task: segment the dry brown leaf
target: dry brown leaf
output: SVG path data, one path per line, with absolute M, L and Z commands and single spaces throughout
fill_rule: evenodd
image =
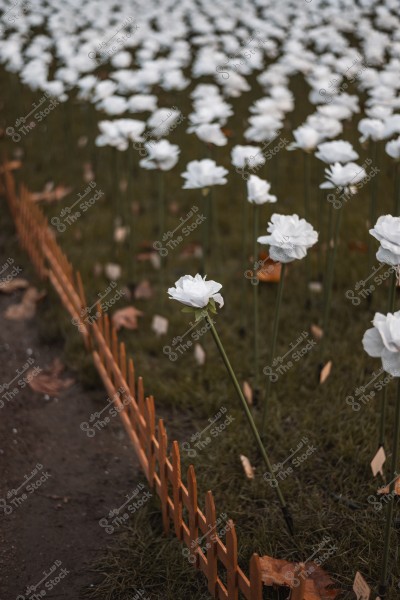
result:
M 206 353 L 202 346 L 198 343 L 196 343 L 194 349 L 194 357 L 196 361 L 199 366 L 203 366 L 205 364 L 206 358 Z
M 246 477 L 250 479 L 254 479 L 254 469 L 251 465 L 251 464 L 249 460 L 246 456 L 240 454 L 240 458 Z
M 118 243 L 123 243 L 129 234 L 130 230 L 129 226 L 117 226 L 114 230 L 114 241 Z
M 187 245 L 183 249 L 179 256 L 179 257 L 183 259 L 195 257 L 196 258 L 202 258 L 203 252 L 202 247 L 200 244 L 196 243 L 191 243 Z
M 6 280 L 2 281 L 0 279 L 0 292 L 8 294 L 11 294 L 13 291 L 26 288 L 29 286 L 29 282 L 25 279 L 21 278 L 15 278 L 7 282 Z
M 44 394 L 46 394 L 52 397 L 59 395 L 64 390 L 70 387 L 74 384 L 74 380 L 71 378 L 65 379 L 61 379 L 60 376 L 64 368 L 63 364 L 61 362 L 57 357 L 49 367 L 36 374 L 35 367 L 27 372 L 27 378 L 29 386 L 35 391 Z
M 358 252 L 364 254 L 368 253 L 368 245 L 364 242 L 362 242 L 357 240 L 353 240 L 348 243 L 348 247 L 350 251 Z
M 33 193 L 32 192 L 31 197 L 32 201 L 36 202 L 43 201 L 49 203 L 57 202 L 61 200 L 71 192 L 73 188 L 60 185 L 52 189 L 46 189 L 41 192 Z
M 35 287 L 29 287 L 24 294 L 20 303 L 10 305 L 7 309 L 4 314 L 5 318 L 12 320 L 27 320 L 33 318 L 36 312 L 36 306 L 37 302 L 45 296 L 46 292 L 39 292 Z
M 381 495 L 389 494 L 390 492 L 390 486 L 388 485 L 378 489 L 377 493 Z M 396 479 L 394 489 L 395 495 L 400 495 L 400 477 Z
M 257 272 L 257 276 L 259 281 L 263 282 L 272 283 L 276 283 L 280 281 L 281 275 L 281 271 L 282 267 L 281 263 L 276 262 L 269 258 L 265 253 L 261 253 L 260 257 L 263 263 L 261 267 Z
M 112 322 L 116 330 L 118 330 L 123 327 L 124 328 L 132 330 L 136 330 L 138 327 L 138 317 L 142 317 L 144 313 L 132 306 L 128 306 L 115 312 L 112 316 Z
M 169 203 L 168 207 L 169 211 L 172 215 L 176 215 L 180 209 L 180 205 L 177 201 L 173 201 Z
M 250 385 L 247 381 L 244 381 L 243 384 L 243 393 L 245 398 L 247 402 L 250 406 L 253 404 L 253 391 Z
M 309 562 L 305 564 L 292 563 L 286 560 L 276 559 L 266 555 L 260 557 L 261 577 L 265 585 L 270 586 L 280 586 L 292 589 L 296 586 L 298 579 L 305 581 L 305 588 L 302 600 L 334 600 L 340 592 L 340 590 L 330 588 L 334 583 L 328 574 L 319 566 L 314 562 Z M 324 552 L 322 547 L 321 552 Z
M 168 319 L 159 315 L 154 315 L 153 318 L 151 327 L 152 329 L 158 336 L 166 334 L 168 330 Z
M 323 335 L 323 329 L 320 327 L 316 325 L 312 324 L 310 328 L 311 333 L 314 338 L 314 339 L 318 340 L 322 339 Z
M 329 376 L 331 372 L 332 365 L 332 361 L 328 361 L 323 367 L 320 374 L 320 384 L 322 384 L 326 381 Z
M 323 291 L 323 287 L 321 283 L 317 281 L 311 281 L 310 283 L 309 281 L 308 288 L 309 290 L 314 293 L 320 293 Z
M 153 295 L 153 290 L 151 285 L 149 281 L 147 280 L 143 280 L 135 287 L 134 294 L 135 299 L 146 299 L 144 300 L 150 299 Z

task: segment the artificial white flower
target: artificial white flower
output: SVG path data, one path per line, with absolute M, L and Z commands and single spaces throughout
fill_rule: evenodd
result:
M 270 245 L 269 254 L 272 260 L 284 263 L 288 263 L 305 257 L 308 249 L 314 245 L 318 239 L 318 234 L 308 222 L 304 219 L 300 219 L 297 214 L 289 216 L 274 213 L 272 216 L 267 228 L 269 235 L 258 237 L 258 243 Z
M 328 181 L 323 182 L 319 187 L 322 189 L 333 189 L 336 187 L 349 191 L 354 194 L 357 190 L 357 184 L 363 180 L 367 175 L 364 168 L 352 162 L 342 166 L 338 161 L 325 170 L 325 174 Z
M 188 275 L 183 276 L 175 283 L 175 287 L 168 288 L 168 293 L 170 298 L 178 301 L 187 306 L 195 308 L 204 308 L 209 304 L 210 300 L 214 300 L 221 308 L 224 304 L 224 300 L 219 292 L 222 287 L 222 285 L 212 280 L 206 281 L 206 276 L 203 278 L 199 273 L 194 276 Z
M 247 187 L 248 201 L 255 204 L 260 205 L 268 202 L 273 203 L 277 201 L 276 196 L 269 194 L 271 184 L 266 181 L 261 179 L 255 175 L 251 175 L 247 183 Z
M 379 241 L 381 245 L 376 255 L 378 261 L 389 265 L 396 266 L 400 266 L 400 217 L 395 217 L 391 215 L 385 215 L 378 218 L 374 228 L 369 230 L 369 233 Z
M 336 162 L 345 163 L 358 159 L 359 155 L 354 151 L 353 147 L 349 142 L 341 140 L 333 141 L 323 143 L 319 145 L 315 154 L 316 157 L 326 163 L 331 164 Z
M 359 121 L 358 127 L 358 131 L 363 135 L 360 138 L 360 142 L 362 143 L 371 138 L 374 141 L 382 140 L 384 136 L 384 131 L 385 127 L 383 122 L 378 119 L 365 118 Z
M 395 140 L 393 140 L 387 143 L 385 147 L 386 153 L 391 157 L 396 160 L 400 159 L 400 137 L 399 137 Z
M 293 150 L 298 148 L 303 150 L 307 152 L 313 151 L 322 139 L 322 137 L 317 130 L 310 126 L 306 125 L 302 125 L 293 131 L 295 141 L 290 144 L 287 148 L 289 150 Z
M 186 180 L 183 189 L 193 189 L 206 188 L 215 185 L 222 185 L 228 182 L 225 177 L 229 172 L 223 167 L 217 166 L 214 160 L 208 159 L 204 159 L 202 160 L 195 160 L 188 163 L 185 172 L 180 175 Z
M 237 145 L 232 148 L 231 155 L 231 159 L 232 165 L 238 168 L 243 168 L 247 166 L 252 167 L 263 165 L 265 162 L 265 158 L 260 147 L 259 146 L 245 145 L 247 146 Z
M 381 358 L 384 371 L 395 377 L 400 377 L 400 311 L 393 313 L 388 313 L 386 316 L 380 313 L 376 313 L 372 322 L 374 327 L 367 330 L 364 335 L 362 341 L 364 349 L 371 357 Z
M 159 140 L 161 141 L 154 142 L 154 141 L 145 143 L 145 148 L 147 152 L 147 157 L 141 160 L 139 164 L 142 167 L 149 170 L 158 169 L 165 171 L 172 169 L 178 162 L 180 150 L 178 146 L 170 143 L 168 140 Z
M 221 130 L 220 126 L 217 124 L 211 124 L 205 123 L 198 126 L 189 128 L 188 131 L 189 133 L 194 132 L 200 140 L 204 142 L 213 144 L 217 146 L 225 146 L 228 140 Z

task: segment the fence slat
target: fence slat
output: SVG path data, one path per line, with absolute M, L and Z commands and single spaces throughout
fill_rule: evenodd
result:
M 237 538 L 234 524 L 232 520 L 228 520 L 228 529 L 226 535 L 227 559 L 227 582 L 228 598 L 231 600 L 238 600 L 238 579 L 237 575 L 238 561 Z
M 147 443 L 146 446 L 148 462 L 148 480 L 150 488 L 154 487 L 155 459 L 156 459 L 155 452 L 153 441 L 155 430 L 155 418 L 154 399 L 151 395 L 150 397 L 146 398 L 145 408 L 147 431 L 146 439 Z
M 253 554 L 250 563 L 250 600 L 262 600 L 262 588 L 261 569 L 260 562 L 259 558 L 257 554 Z
M 174 523 L 175 533 L 178 539 L 182 541 L 182 502 L 181 479 L 181 468 L 179 446 L 178 442 L 174 440 L 172 447 L 172 479 L 173 493 L 174 515 Z
M 196 550 L 199 544 L 198 515 L 198 503 L 197 482 L 195 472 L 193 465 L 190 465 L 187 472 L 189 504 L 188 508 L 189 520 L 190 544 L 190 552 L 196 558 L 195 563 L 196 568 L 199 568 L 199 558 Z
M 292 589 L 290 597 L 290 600 L 303 600 L 305 592 L 306 582 L 307 576 L 305 567 L 305 563 L 299 563 L 295 568 L 295 579 L 298 579 L 300 583 L 294 587 Z
M 208 529 L 206 534 L 207 548 L 207 567 L 208 589 L 211 595 L 215 598 L 217 593 L 217 567 L 218 563 L 217 558 L 217 545 L 215 540 L 216 532 L 216 514 L 213 496 L 211 491 L 208 491 L 206 497 L 206 525 Z
M 158 423 L 158 440 L 159 448 L 158 452 L 159 472 L 161 488 L 160 492 L 160 496 L 162 507 L 162 515 L 163 525 L 165 533 L 168 533 L 170 528 L 169 512 L 168 507 L 168 480 L 166 460 L 167 458 L 167 436 L 162 418 L 161 418 Z

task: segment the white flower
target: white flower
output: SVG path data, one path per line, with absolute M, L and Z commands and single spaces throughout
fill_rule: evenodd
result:
M 349 142 L 341 140 L 336 141 L 326 142 L 319 145 L 315 154 L 316 157 L 326 163 L 331 164 L 336 162 L 345 163 L 358 159 L 359 155 L 354 150 L 352 146 Z
M 188 163 L 186 171 L 180 175 L 186 180 L 183 189 L 194 189 L 205 188 L 214 185 L 222 185 L 228 182 L 225 176 L 229 173 L 224 167 L 218 167 L 214 161 L 210 159 L 204 159 L 199 161 L 195 160 Z
M 195 127 L 189 128 L 188 131 L 189 133 L 194 132 L 200 140 L 204 142 L 213 144 L 217 146 L 225 146 L 228 141 L 226 137 L 222 132 L 220 126 L 217 124 L 210 124 L 206 123 Z
M 222 287 L 222 285 L 212 280 L 206 282 L 206 276 L 202 277 L 200 274 L 196 274 L 195 277 L 188 275 L 183 276 L 175 283 L 175 287 L 168 288 L 168 293 L 170 298 L 178 301 L 187 306 L 195 308 L 203 308 L 207 306 L 212 298 L 221 308 L 224 304 L 224 301 L 219 291 Z
M 393 140 L 387 143 L 385 147 L 386 153 L 391 157 L 396 160 L 400 158 L 400 137 L 399 137 L 395 140 Z
M 272 260 L 284 263 L 291 262 L 296 259 L 300 259 L 305 257 L 308 249 L 314 245 L 318 239 L 318 234 L 306 220 L 301 218 L 296 214 L 290 216 L 273 214 L 268 225 L 267 231 L 270 235 L 259 237 L 257 241 L 262 244 L 266 244 L 270 246 L 269 255 Z
M 255 175 L 251 175 L 247 183 L 247 187 L 248 201 L 255 204 L 260 205 L 268 202 L 273 203 L 277 201 L 276 196 L 269 194 L 271 184 L 261 179 Z
M 249 118 L 250 127 L 244 132 L 244 137 L 251 141 L 259 142 L 272 139 L 276 137 L 283 124 L 281 120 L 271 115 L 256 115 Z
M 358 127 L 358 131 L 363 135 L 360 138 L 360 142 L 362 143 L 370 138 L 374 141 L 382 140 L 384 136 L 384 131 L 385 127 L 383 122 L 378 119 L 365 118 L 359 121 Z
M 295 141 L 288 146 L 288 150 L 293 150 L 298 148 L 309 152 L 310 151 L 314 150 L 321 140 L 322 136 L 318 132 L 317 130 L 310 126 L 306 125 L 302 125 L 293 131 Z
M 382 366 L 385 371 L 394 377 L 400 377 L 400 311 L 385 315 L 376 312 L 373 322 L 374 327 L 367 330 L 364 335 L 362 341 L 364 349 L 371 357 L 380 357 L 382 361 Z
M 395 114 L 387 117 L 384 122 L 384 136 L 386 139 L 393 136 L 395 134 L 400 134 L 400 116 L 399 114 Z
M 164 171 L 172 169 L 178 162 L 180 150 L 178 146 L 170 143 L 168 140 L 162 140 L 155 142 L 153 141 L 145 143 L 145 148 L 148 156 L 140 161 L 140 166 L 146 169 L 160 169 Z
M 247 166 L 254 167 L 262 165 L 265 163 L 265 158 L 260 147 L 259 146 L 245 145 L 247 146 L 238 145 L 233 147 L 231 153 L 231 159 L 232 165 L 238 168 L 243 168 Z
M 356 184 L 363 180 L 367 175 L 363 167 L 360 166 L 355 163 L 351 162 L 345 165 L 342 165 L 336 161 L 330 168 L 325 168 L 325 174 L 328 181 L 323 182 L 319 187 L 322 189 L 332 189 L 336 187 L 347 190 L 354 194 L 357 190 Z
M 175 108 L 168 109 L 166 108 L 160 108 L 155 111 L 149 118 L 147 122 L 148 127 L 152 129 L 152 136 L 154 137 L 161 138 L 169 133 L 174 127 L 181 115 L 181 112 Z
M 320 141 L 323 141 L 323 139 L 329 139 L 333 138 L 342 133 L 343 129 L 343 126 L 341 122 L 334 118 L 325 116 L 321 114 L 317 113 L 308 117 L 305 124 L 313 128 L 318 132 L 321 137 Z
M 381 245 L 376 255 L 378 261 L 389 265 L 396 266 L 400 265 L 400 217 L 396 217 L 389 215 L 385 215 L 378 218 L 374 228 L 369 230 L 369 233 L 379 241 Z

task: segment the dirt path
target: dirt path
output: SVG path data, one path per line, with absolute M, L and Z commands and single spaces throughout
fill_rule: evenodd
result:
M 57 398 L 47 398 L 27 387 L 21 389 L 16 378 L 18 394 L 10 400 L 3 398 L 4 405 L 0 411 L 0 600 L 39 598 L 66 600 L 78 600 L 83 587 L 95 582 L 87 566 L 112 540 L 99 525 L 99 520 L 107 515 L 110 509 L 119 507 L 141 478 L 136 458 L 117 416 L 107 426 L 90 439 L 79 426 L 95 411 L 107 405 L 106 392 L 84 393 L 77 382 Z M 29 357 L 35 361 L 34 365 L 43 368 L 50 364 L 55 357 L 62 355 L 62 348 L 47 347 L 39 343 L 35 319 L 23 322 L 8 321 L 3 317 L 6 306 L 20 299 L 18 292 L 10 298 L 0 294 L 0 385 L 11 381 L 25 366 Z M 37 585 L 37 589 L 27 593 L 27 586 Z M 9 490 L 16 490 L 16 494 L 7 500 Z M 64 377 L 74 377 L 73 373 L 66 373 Z

